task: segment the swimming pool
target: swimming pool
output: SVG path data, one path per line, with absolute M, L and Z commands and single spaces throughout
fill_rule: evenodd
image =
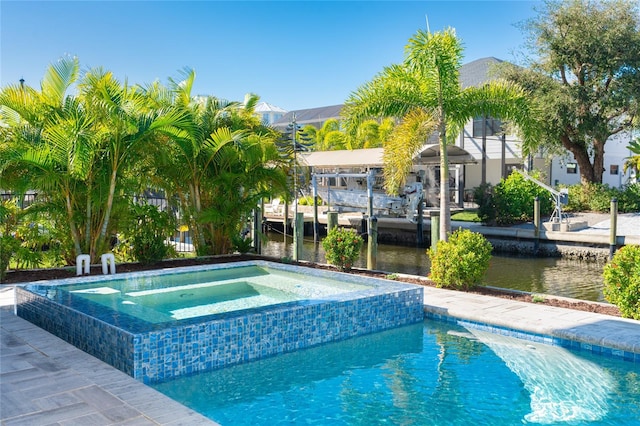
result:
M 210 370 L 421 321 L 423 317 L 423 287 L 388 280 L 364 278 L 353 275 L 256 260 L 252 261 L 105 276 L 97 276 L 30 284 L 16 289 L 16 311 L 18 315 L 145 383 L 149 383 L 195 372 Z
M 381 424 L 433 425 L 512 425 L 516 424 L 631 425 L 640 423 L 640 374 L 635 363 L 566 349 L 433 320 L 419 323 L 223 369 L 155 384 L 154 388 L 223 425 L 288 424 L 374 425 Z

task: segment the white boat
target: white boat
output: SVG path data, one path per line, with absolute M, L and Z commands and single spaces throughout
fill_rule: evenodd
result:
M 401 215 L 413 215 L 422 196 L 422 183 L 413 183 L 405 187 L 401 195 L 397 196 L 389 195 L 383 192 L 373 191 L 372 206 L 375 214 L 382 214 L 398 216 Z M 369 199 L 367 189 L 351 188 L 353 189 L 318 187 L 318 196 L 331 208 L 341 211 L 358 211 L 367 212 L 369 203 Z

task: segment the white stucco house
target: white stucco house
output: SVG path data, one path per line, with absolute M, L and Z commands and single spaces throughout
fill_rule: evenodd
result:
M 564 184 L 568 185 L 580 183 L 580 174 L 572 155 L 568 152 L 563 156 L 558 156 L 549 161 L 539 155 L 532 158 L 523 158 L 520 141 L 515 135 L 502 134 L 501 121 L 488 117 L 476 117 L 467 124 L 457 139 L 456 145 L 474 160 L 452 165 L 450 173 L 451 190 L 455 197 L 452 201 L 462 205 L 463 201 L 470 199 L 473 189 L 483 183 L 498 184 L 502 178 L 508 176 L 513 168 L 535 169 L 542 171 L 547 183 L 551 185 Z M 629 182 L 630 172 L 622 174 L 624 159 L 630 155 L 627 147 L 633 135 L 626 132 L 613 137 L 606 143 L 605 169 L 602 182 L 613 187 L 619 187 Z M 286 112 L 278 121 L 273 123 L 274 128 L 285 128 L 291 121 L 292 114 L 295 113 L 298 124 L 311 124 L 319 128 L 327 120 L 331 118 L 339 119 L 342 105 L 333 106 Z M 492 79 L 492 68 L 503 61 L 493 57 L 477 59 L 460 67 L 460 80 L 463 88 L 482 85 Z M 439 180 L 439 166 L 431 162 L 429 170 L 421 172 L 426 188 L 436 188 L 435 182 L 428 180 Z M 437 135 L 433 135 L 425 145 L 438 144 Z M 438 198 L 425 193 L 426 199 Z

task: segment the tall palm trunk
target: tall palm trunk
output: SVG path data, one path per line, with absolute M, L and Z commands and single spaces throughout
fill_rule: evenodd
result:
M 106 205 L 101 228 L 98 238 L 93 242 L 92 246 L 92 253 L 103 246 L 106 239 L 106 235 L 108 227 L 115 194 L 115 190 L 117 179 L 117 167 L 115 164 L 111 174 L 109 188 L 109 192 Z
M 83 253 L 82 252 L 80 241 L 80 237 L 73 217 L 73 208 L 69 191 L 67 189 L 65 196 L 67 215 L 70 229 L 72 234 L 72 238 L 74 243 L 75 253 L 76 257 L 77 256 Z
M 92 211 L 92 200 L 91 196 L 92 186 L 91 179 L 88 179 L 87 190 L 86 214 L 85 235 L 85 247 L 91 247 L 91 233 Z
M 450 210 L 449 199 L 450 195 L 449 186 L 449 163 L 447 150 L 446 125 L 444 118 L 440 118 L 440 209 L 439 240 L 447 241 L 450 230 Z

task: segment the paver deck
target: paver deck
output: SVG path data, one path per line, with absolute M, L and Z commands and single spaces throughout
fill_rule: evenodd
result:
M 635 360 L 640 366 L 640 321 L 594 313 L 506 299 L 429 287 L 424 288 L 425 310 L 433 313 L 486 324 L 575 341 L 591 345 L 596 345 L 622 351 L 634 353 Z
M 215 425 L 217 424 L 105 363 L 93 357 L 34 325 L 14 315 L 11 309 L 4 307 L 0 311 L 0 421 L 3 426 L 66 425 L 127 425 L 131 426 L 154 425 Z
M 14 315 L 8 306 L 0 309 L 0 420 L 3 425 L 152 425 L 215 425 L 211 421 L 43 330 Z M 431 312 L 489 324 L 614 348 L 635 353 L 636 362 L 640 363 L 640 322 L 598 314 L 441 289 L 425 287 L 425 309 Z

